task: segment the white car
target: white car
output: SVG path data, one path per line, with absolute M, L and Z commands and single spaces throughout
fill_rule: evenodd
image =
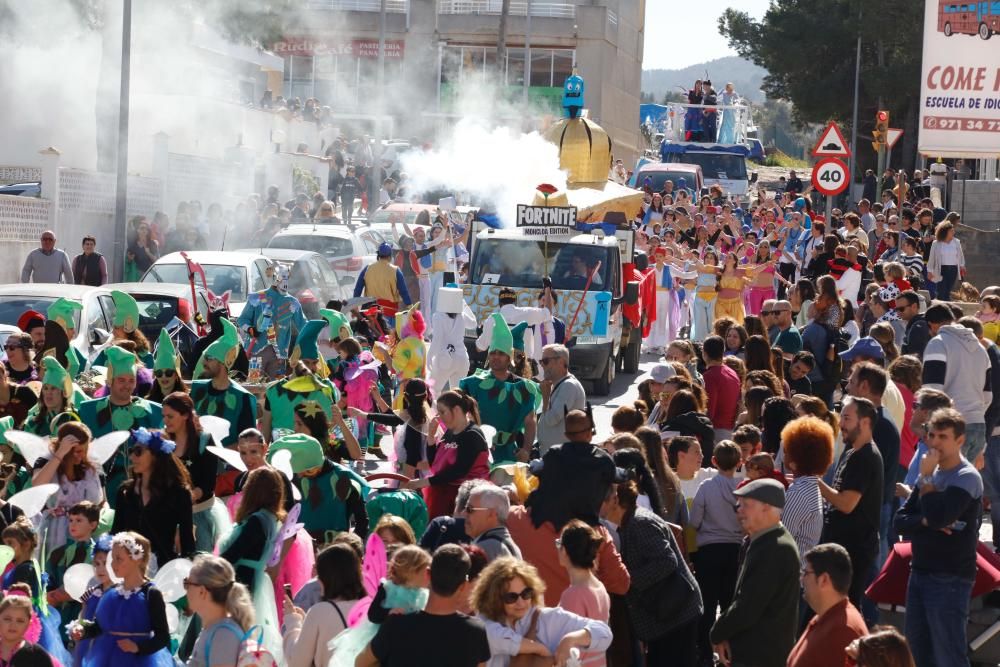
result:
M 245 305 L 249 294 L 264 290 L 268 287 L 267 274 L 272 262 L 261 254 L 235 251 L 192 251 L 186 253 L 189 259 L 200 265 L 204 271 L 208 290 L 219 296 L 227 291 L 231 292 L 229 307 L 232 319 L 237 319 Z M 146 272 L 141 279 L 141 283 L 168 283 L 190 285 L 187 263 L 178 251 L 168 254 L 158 259 Z M 201 286 L 200 277 L 196 277 L 196 286 Z
M 386 240 L 381 233 L 366 226 L 349 226 L 342 224 L 309 223 L 305 224 L 293 224 L 282 230 L 269 241 L 268 248 L 315 251 L 320 254 L 338 274 L 342 286 L 353 287 L 361 270 L 375 261 L 378 246 Z

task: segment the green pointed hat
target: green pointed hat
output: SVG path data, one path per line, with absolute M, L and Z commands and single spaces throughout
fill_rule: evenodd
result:
M 197 379 L 202 376 L 203 368 L 203 363 L 206 358 L 216 360 L 224 364 L 227 369 L 231 369 L 237 357 L 240 342 L 238 330 L 228 317 L 223 317 L 219 319 L 222 327 L 222 335 L 206 347 L 195 367 L 193 378 Z
M 351 331 L 349 318 L 340 311 L 329 309 L 320 309 L 319 313 L 321 317 L 325 319 L 329 327 L 330 342 L 338 342 L 345 337 L 341 333 L 342 329 L 347 328 L 347 336 L 351 336 Z
M 153 370 L 176 370 L 177 364 L 177 357 L 174 346 L 169 334 L 165 328 L 160 330 L 155 353 Z
M 513 352 L 513 336 L 510 328 L 500 313 L 492 313 L 494 324 L 488 352 L 499 351 L 511 356 Z
M 81 303 L 61 297 L 52 302 L 47 311 L 47 319 L 57 322 L 66 330 L 76 330 L 75 315 L 76 311 L 82 311 L 83 307 Z
M 308 359 L 313 360 L 320 359 L 320 355 L 317 343 L 319 335 L 322 330 L 328 323 L 324 318 L 319 320 L 309 320 L 303 328 L 298 333 L 295 346 L 289 358 L 290 364 L 295 364 L 301 359 Z
M 61 389 L 64 397 L 68 399 L 73 393 L 73 388 L 72 379 L 67 371 L 54 356 L 47 356 L 42 359 L 42 363 L 44 368 L 43 384 Z
M 306 434 L 294 433 L 285 436 L 272 443 L 267 454 L 269 464 L 277 452 L 285 449 L 291 452 L 291 468 L 294 473 L 300 473 L 305 470 L 323 465 L 324 459 L 322 447 L 318 440 Z
M 123 348 L 112 345 L 105 350 L 105 355 L 107 364 L 109 381 L 115 377 L 122 375 L 135 375 L 137 358 L 135 354 Z
M 514 350 L 524 352 L 524 333 L 528 327 L 527 322 L 522 322 L 511 328 L 512 342 Z
M 127 293 L 117 290 L 111 290 L 111 296 L 115 305 L 116 311 L 113 323 L 113 327 L 117 328 L 120 327 L 127 333 L 133 332 L 138 328 L 139 322 L 139 309 L 138 304 L 134 298 Z

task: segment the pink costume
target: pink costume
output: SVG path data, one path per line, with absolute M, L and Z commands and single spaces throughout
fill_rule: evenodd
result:
M 764 301 L 776 298 L 776 294 L 773 284 L 773 277 L 771 286 L 766 287 L 762 286 L 752 286 L 748 289 L 747 304 L 748 314 L 759 316 Z M 775 270 L 773 264 L 763 269 L 762 272 L 773 275 Z

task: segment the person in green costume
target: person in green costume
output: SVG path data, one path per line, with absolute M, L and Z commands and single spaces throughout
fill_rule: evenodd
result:
M 11 430 L 15 430 L 15 424 L 12 416 L 0 417 L 0 444 L 5 452 L 9 449 L 12 454 L 9 457 L 12 470 L 8 470 L 8 474 L 4 480 L 5 496 L 9 498 L 16 493 L 31 486 L 33 472 L 31 467 L 35 462 L 27 463 L 17 446 L 7 441 L 5 433 Z M 0 505 L 0 509 L 4 509 L 5 515 L 8 504 Z M 0 516 L 0 524 L 6 517 Z M 3 458 L 9 458 L 6 454 Z
M 494 326 L 488 354 L 489 368 L 479 370 L 460 381 L 459 387 L 477 400 L 482 422 L 496 429 L 496 434 L 493 439 L 493 460 L 495 464 L 517 461 L 528 461 L 536 432 L 536 412 L 541 404 L 541 395 L 537 384 L 532 380 L 515 375 L 510 369 L 514 346 L 514 337 L 510 327 L 499 313 L 493 313 Z
M 330 351 L 333 353 L 331 358 L 325 358 L 328 368 L 337 366 L 340 361 L 339 353 L 336 347 L 337 343 L 353 335 L 349 317 L 338 310 L 330 309 L 320 309 L 319 314 L 326 321 Z
M 154 382 L 146 397 L 150 401 L 160 402 L 168 395 L 177 391 L 187 393 L 188 389 L 183 381 L 181 373 L 181 358 L 176 352 L 172 339 L 166 329 L 161 329 L 154 355 L 153 370 Z
M 22 427 L 24 431 L 43 437 L 55 435 L 59 426 L 67 421 L 80 421 L 75 408 L 78 399 L 77 392 L 68 372 L 55 357 L 47 356 L 42 359 L 43 377 L 40 401 L 31 408 Z
M 230 320 L 222 319 L 223 335 L 214 341 L 205 349 L 195 368 L 195 379 L 190 386 L 190 393 L 198 416 L 215 416 L 228 420 L 230 425 L 229 433 L 221 444 L 228 447 L 235 446 L 242 430 L 256 427 L 257 409 L 256 397 L 230 378 L 229 373 L 239 353 L 240 344 L 238 330 Z
M 364 502 L 370 490 L 366 481 L 355 472 L 324 457 L 322 447 L 318 440 L 306 434 L 295 433 L 285 436 L 273 443 L 267 452 L 267 461 L 273 465 L 274 458 L 279 452 L 287 450 L 291 455 L 291 468 L 294 474 L 294 483 L 298 486 L 302 496 L 300 520 L 312 537 L 321 544 L 330 541 L 337 533 L 350 530 L 352 522 L 354 531 L 364 538 L 368 531 L 368 520 Z
M 305 401 L 316 401 L 321 405 L 325 414 L 331 415 L 333 405 L 340 401 L 340 393 L 331 381 L 327 379 L 328 367 L 319 354 L 317 342 L 318 335 L 326 324 L 326 320 L 310 320 L 300 331 L 290 358 L 293 365 L 293 377 L 273 384 L 266 389 L 261 420 L 261 431 L 276 440 L 275 431 L 280 435 L 282 431 L 293 431 L 295 427 L 294 416 L 295 407 Z
M 68 341 L 72 341 L 76 334 L 76 320 L 82 313 L 83 307 L 81 303 L 61 297 L 53 302 L 49 307 L 46 314 L 48 320 L 53 321 L 60 325 L 66 333 Z M 69 344 L 69 349 L 75 358 L 75 365 L 72 361 L 67 367 L 74 378 L 80 369 L 86 368 L 87 358 L 74 346 Z M 46 348 L 50 347 L 48 341 L 42 345 Z
M 136 346 L 136 355 L 146 368 L 153 367 L 154 361 L 150 344 L 148 340 L 139 328 L 140 315 L 138 304 L 134 298 L 127 293 L 117 290 L 112 290 L 111 295 L 115 308 L 115 314 L 112 326 L 112 341 L 127 340 L 133 341 Z M 101 350 L 92 362 L 92 366 L 107 366 L 106 353 L 107 348 Z
M 70 566 L 83 563 L 92 563 L 95 544 L 94 533 L 98 528 L 100 517 L 100 506 L 88 501 L 83 501 L 72 506 L 68 511 L 70 540 L 50 553 L 46 561 L 47 583 L 47 600 L 50 606 L 58 610 L 62 619 L 60 626 L 63 630 L 64 641 L 66 637 L 65 630 L 67 624 L 79 616 L 81 605 L 66 592 L 63 586 L 63 577 Z
M 136 382 L 136 358 L 134 354 L 118 346 L 110 346 L 107 350 L 109 392 L 107 396 L 86 401 L 79 407 L 80 420 L 90 428 L 94 439 L 114 431 L 140 428 L 157 429 L 162 427 L 162 412 L 160 404 L 132 395 Z M 128 463 L 125 448 L 121 447 L 105 464 L 107 497 L 113 507 L 118 495 L 118 489 L 124 480 Z

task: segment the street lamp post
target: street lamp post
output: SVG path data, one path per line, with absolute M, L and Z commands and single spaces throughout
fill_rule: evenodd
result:
M 122 27 L 122 50 L 120 72 L 120 93 L 118 123 L 118 137 L 116 167 L 116 200 L 115 211 L 113 271 L 116 282 L 123 279 L 126 244 L 127 212 L 127 191 L 130 91 L 130 60 L 132 0 L 123 0 Z

